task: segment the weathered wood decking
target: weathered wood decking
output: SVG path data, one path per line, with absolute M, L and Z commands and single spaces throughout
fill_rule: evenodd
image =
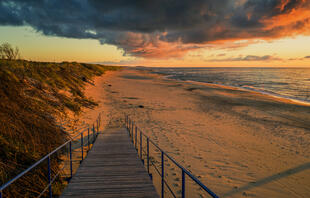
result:
M 81 165 L 76 173 L 71 180 L 69 184 L 64 191 L 61 197 L 65 198 L 68 197 L 114 197 L 158 197 L 154 187 L 140 159 L 139 159 L 136 151 L 128 136 L 128 131 L 124 128 L 120 129 L 109 129 L 100 134 L 99 135 L 93 147 L 86 158 Z

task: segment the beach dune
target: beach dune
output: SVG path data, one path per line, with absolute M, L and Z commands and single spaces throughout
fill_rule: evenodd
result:
M 117 72 L 108 72 L 104 75 L 95 79 L 95 86 L 88 86 L 85 94 L 91 96 L 99 103 L 99 107 L 94 110 L 87 110 L 80 119 L 88 122 L 100 111 L 104 111 L 104 123 L 107 128 L 124 125 L 124 115 L 127 114 L 135 121 L 139 128 L 151 138 L 181 164 L 195 175 L 207 186 L 221 197 L 279 197 L 283 198 L 300 197 L 309 198 L 310 192 L 310 106 L 285 99 L 277 98 L 259 93 L 235 88 L 209 84 L 190 82 L 184 82 L 166 79 L 161 76 L 147 71 L 127 68 Z

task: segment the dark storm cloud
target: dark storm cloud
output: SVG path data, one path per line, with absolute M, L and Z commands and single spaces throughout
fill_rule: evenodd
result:
M 236 12 L 231 19 L 233 24 L 240 27 L 262 27 L 265 25 L 260 21 L 265 18 L 269 18 L 278 15 L 285 14 L 290 12 L 294 9 L 299 8 L 303 6 L 309 6 L 309 3 L 306 3 L 306 0 L 288 0 L 287 2 L 284 0 L 249 0 L 241 6 L 239 6 L 236 10 Z
M 272 38 L 284 33 L 288 34 L 296 28 L 303 29 L 309 22 L 309 17 L 303 17 L 292 23 L 269 28 L 264 21 L 273 17 L 287 14 L 297 9 L 309 10 L 309 1 L 301 0 L 193 0 L 77 0 L 0 0 L 0 25 L 29 25 L 46 35 L 51 35 L 72 38 L 88 38 L 97 39 L 102 43 L 112 44 L 124 49 L 125 53 L 141 56 L 162 56 L 159 52 L 153 49 L 167 47 L 164 43 L 174 43 L 175 50 L 186 51 L 197 48 L 197 46 L 182 46 L 182 44 L 198 44 L 230 39 L 247 39 L 259 37 Z M 169 49 L 169 54 L 174 50 Z

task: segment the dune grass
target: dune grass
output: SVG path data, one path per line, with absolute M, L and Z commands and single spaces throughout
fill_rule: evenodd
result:
M 95 65 L 96 64 L 73 63 L 66 62 L 60 63 L 36 62 L 21 60 L 10 61 L 8 60 L 0 60 L 0 179 L 1 185 L 9 180 L 64 142 L 67 138 L 66 134 L 57 124 L 55 119 L 59 116 L 65 116 L 67 111 L 71 111 L 76 114 L 80 113 L 83 107 L 92 108 L 98 104 L 83 94 L 83 89 L 86 84 L 91 82 L 93 77 L 101 75 L 108 70 L 115 70 L 119 69 L 118 67 Z M 36 183 L 40 184 L 40 170 L 35 177 Z M 10 190 L 13 194 L 10 196 L 18 196 L 19 191 Z M 15 185 L 28 185 L 20 181 L 21 183 Z

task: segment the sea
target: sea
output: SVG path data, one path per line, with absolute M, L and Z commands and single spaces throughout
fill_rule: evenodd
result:
M 240 67 L 218 68 L 209 68 L 150 68 L 155 73 L 165 75 L 166 78 L 184 81 L 193 81 L 216 84 L 235 87 L 259 92 L 279 97 L 295 100 L 306 103 L 310 103 L 310 68 L 277 68 L 273 67 L 267 68 Z

